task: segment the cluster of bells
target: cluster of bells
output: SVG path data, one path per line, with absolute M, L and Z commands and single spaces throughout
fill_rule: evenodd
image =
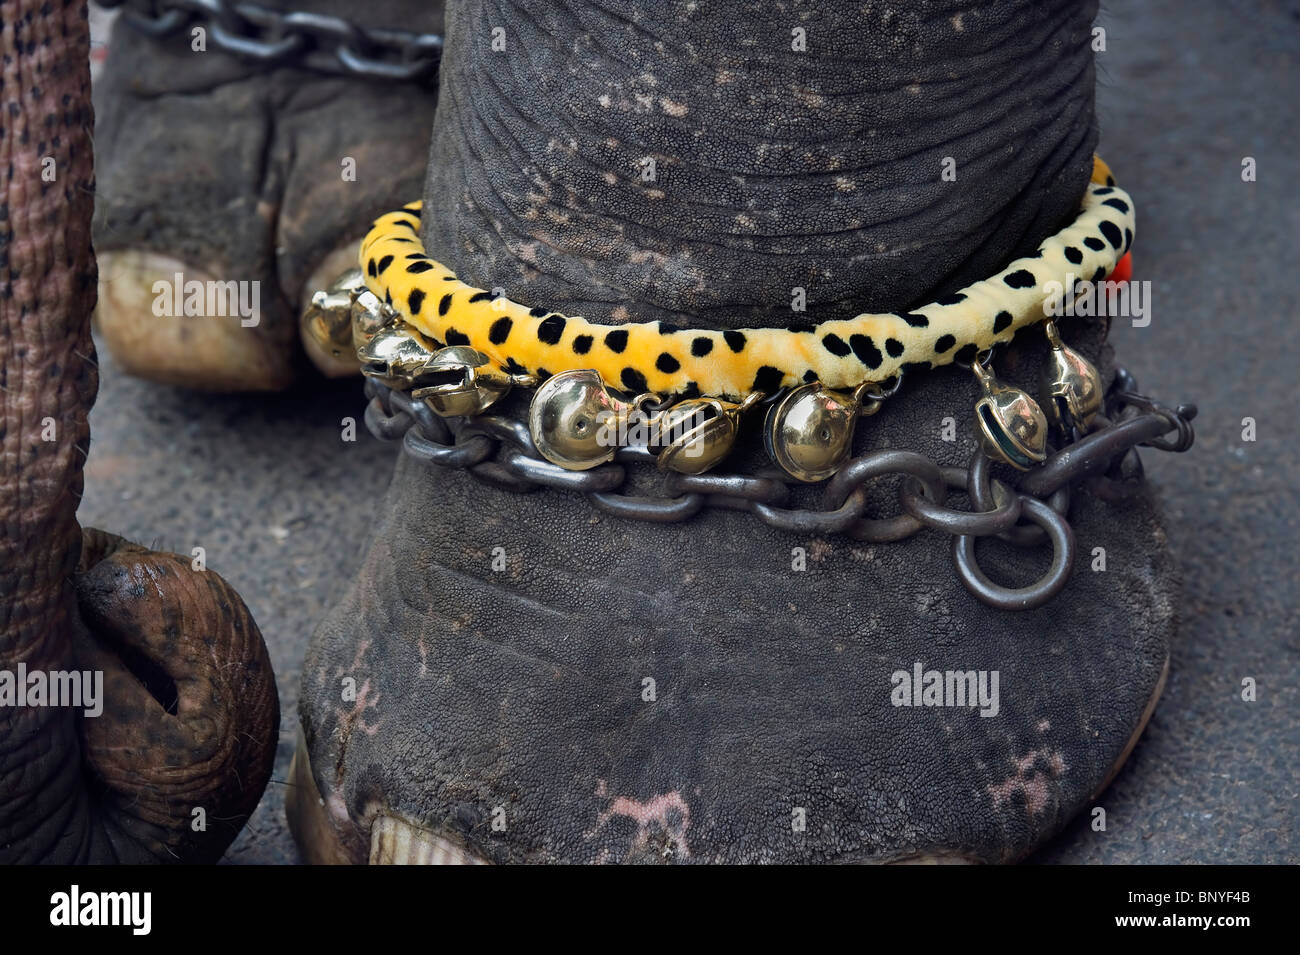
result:
M 658 396 L 646 393 L 626 402 L 609 389 L 594 369 L 571 370 L 554 375 L 539 385 L 532 376 L 508 374 L 469 346 L 440 347 L 400 319 L 397 313 L 366 288 L 360 270 L 353 269 L 315 295 L 301 322 L 311 345 L 338 358 L 353 354 L 362 373 L 425 402 L 432 411 L 444 417 L 472 417 L 482 413 L 516 386 L 538 387 L 529 410 L 529 429 L 538 451 L 550 462 L 570 470 L 586 470 L 611 460 L 632 434 L 655 450 L 659 467 L 689 474 L 704 473 L 724 458 L 734 445 L 743 414 L 766 397 L 756 392 L 739 402 L 710 397 L 690 398 L 657 410 Z M 1062 342 L 1055 324 L 1043 324 L 1052 350 L 1041 377 L 1041 404 L 1023 390 L 999 381 L 979 358 L 971 366 L 981 391 L 974 410 L 981 446 L 992 459 L 1024 471 L 1045 460 L 1050 423 L 1067 432 L 1086 431 L 1102 405 L 1101 379 L 1092 363 Z M 849 456 L 857 419 L 875 413 L 888 396 L 877 383 L 866 383 L 847 393 L 813 382 L 792 389 L 770 404 L 765 423 L 765 445 L 772 460 L 798 481 L 815 482 L 832 476 Z

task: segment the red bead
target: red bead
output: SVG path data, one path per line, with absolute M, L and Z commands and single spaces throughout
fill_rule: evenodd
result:
M 1108 281 L 1121 282 L 1126 282 L 1130 280 L 1132 273 L 1132 254 L 1130 250 L 1120 259 L 1113 270 L 1108 277 Z

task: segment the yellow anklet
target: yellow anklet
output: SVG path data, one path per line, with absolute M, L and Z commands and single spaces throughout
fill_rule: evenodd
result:
M 865 382 L 884 382 L 905 365 L 936 366 L 971 357 L 996 343 L 1009 341 L 1019 327 L 1045 320 L 1044 304 L 1059 297 L 1070 276 L 1082 282 L 1106 277 L 1131 245 L 1135 221 L 1132 200 L 1115 183 L 1099 157 L 1076 220 L 1043 242 L 1034 255 L 1015 260 L 997 274 L 914 312 L 870 314 L 790 328 L 755 328 L 725 331 L 677 328 L 659 322 L 603 324 L 521 304 L 463 283 L 446 267 L 425 254 L 419 234 L 420 202 L 379 218 L 362 244 L 360 262 L 367 287 L 424 335 L 444 345 L 469 345 L 510 373 L 544 378 L 566 370 L 593 369 L 610 385 L 634 393 L 741 398 L 755 391 L 767 393 L 816 379 L 831 388 L 853 388 Z

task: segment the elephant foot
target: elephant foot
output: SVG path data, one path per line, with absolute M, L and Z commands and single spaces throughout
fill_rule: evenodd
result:
M 403 454 L 358 576 L 313 637 L 304 670 L 292 821 L 306 856 L 331 861 L 765 862 L 998 862 L 1022 859 L 1090 805 L 1118 771 L 1153 711 L 1167 673 L 1179 588 L 1150 489 L 1138 478 L 1093 478 L 1076 487 L 1067 511 L 1080 555 L 1063 593 L 1041 608 L 1013 614 L 982 604 L 956 580 L 950 537 L 929 530 L 890 544 L 865 544 L 840 535 L 778 532 L 747 513 L 709 508 L 681 524 L 637 522 L 604 515 L 578 494 L 546 489 L 524 494 L 491 486 L 461 470 L 432 467 Z M 968 427 L 946 442 L 943 419 L 965 420 L 974 397 L 969 373 L 948 367 L 918 376 L 861 429 L 856 454 L 871 448 L 913 449 L 947 466 L 967 463 L 976 447 Z M 991 538 L 979 542 L 978 559 L 997 581 L 1020 586 L 1044 573 L 1047 547 L 1019 548 Z M 1047 348 L 1031 329 L 999 356 L 1000 377 L 1025 387 L 1035 380 Z M 1117 372 L 1101 326 L 1076 324 L 1070 344 L 1094 361 L 1108 384 Z M 897 509 L 896 484 L 888 479 L 870 490 L 869 514 Z M 735 453 L 750 473 L 763 453 L 750 433 Z M 632 473 L 633 494 L 654 480 L 650 473 Z
M 409 819 L 380 813 L 369 824 L 369 844 L 359 841 L 353 827 L 347 823 L 346 809 L 337 802 L 327 803 L 316 784 L 305 739 L 300 727 L 290 771 L 289 789 L 286 795 L 286 810 L 292 833 L 307 862 L 316 865 L 368 862 L 372 864 L 432 864 L 455 865 L 481 864 L 484 860 L 467 849 Z M 331 819 L 331 813 L 338 813 L 337 819 Z
M 120 18 L 113 30 L 106 63 L 95 87 L 97 188 L 94 235 L 100 266 L 97 326 L 110 353 L 132 375 L 197 389 L 223 391 L 267 391 L 287 388 L 313 365 L 328 376 L 355 372 L 307 343 L 306 361 L 297 326 L 305 295 L 355 263 L 356 242 L 376 215 L 420 189 L 437 91 L 424 85 L 369 82 L 290 69 L 258 71 L 215 50 L 195 52 L 187 30 L 165 40 L 151 40 Z M 367 25 L 440 30 L 440 10 L 423 11 L 414 19 L 394 1 L 368 9 Z M 355 19 L 358 11 L 324 0 L 297 7 L 336 12 Z
M 383 813 L 377 815 L 370 821 L 368 845 L 364 840 L 361 829 L 351 822 L 335 788 L 331 793 L 333 804 L 328 806 L 315 781 L 306 740 L 300 727 L 290 770 L 290 788 L 286 796 L 286 811 L 293 836 L 307 863 L 315 865 L 358 864 L 402 864 L 461 865 L 486 864 L 489 860 L 414 819 Z M 1160 677 L 1130 738 L 1095 795 L 1100 795 L 1119 773 L 1144 731 L 1162 694 L 1168 677 L 1169 663 L 1167 657 Z M 894 864 L 965 864 L 974 861 L 958 852 L 932 852 L 892 860 Z
M 303 669 L 294 828 L 308 856 L 350 861 L 623 862 L 1001 862 L 1022 859 L 1093 803 L 1146 725 L 1166 674 L 1180 590 L 1152 494 L 1131 459 L 1072 444 L 1066 460 L 1115 466 L 1077 475 L 1053 512 L 1039 497 L 1001 498 L 962 468 L 988 465 L 975 440 L 1031 473 L 991 465 L 996 480 L 1028 492 L 1041 458 L 1047 418 L 1022 395 L 978 414 L 970 361 L 995 341 L 998 378 L 1033 392 L 1051 352 L 1041 328 L 1049 271 L 1062 288 L 1107 277 L 1129 247 L 1133 224 L 1084 220 L 1087 207 L 1133 215 L 1095 153 L 1091 22 L 1096 5 L 1054 2 L 958 7 L 945 18 L 902 8 L 877 16 L 830 4 L 818 12 L 816 56 L 775 44 L 768 26 L 704 4 L 686 21 L 594 7 L 573 21 L 469 3 L 455 9 L 422 204 L 382 220 L 367 245 L 365 283 L 425 337 L 461 350 L 429 360 L 418 337 L 393 325 L 367 343 L 367 373 L 410 395 L 406 405 L 378 386 L 366 419 L 377 434 L 412 426 L 357 575 L 314 634 Z M 655 464 L 644 440 L 595 428 L 617 390 L 704 400 L 701 444 L 736 442 L 716 471 L 689 483 L 688 438 L 661 437 Z M 1106 341 L 1106 319 L 1061 321 L 1060 335 L 1097 367 L 1084 389 L 1116 415 L 1129 388 Z M 757 400 L 788 412 L 782 387 L 815 389 L 821 415 L 770 442 L 810 484 L 772 478 Z M 483 397 L 497 399 L 475 433 L 449 450 L 434 412 L 477 414 Z M 1053 546 L 990 519 L 1017 506 L 1055 533 Z M 902 370 L 902 388 L 858 417 L 857 406 Z M 512 56 L 497 57 L 484 40 L 500 22 Z M 1020 593 L 1049 568 L 1065 589 Z M 971 516 L 932 509 L 946 492 Z M 1152 412 L 1143 425 L 1169 431 L 1172 418 Z M 927 474 L 925 495 L 904 480 Z M 519 385 L 498 398 L 508 371 Z M 881 52 L 864 72 L 861 50 Z
M 103 343 L 126 373 L 173 385 L 221 391 L 263 390 L 286 387 L 292 380 L 291 351 L 276 337 L 255 333 L 237 314 L 209 314 L 205 307 L 200 314 L 172 318 L 154 315 L 153 305 L 160 291 L 169 298 L 176 283 L 197 282 L 205 289 L 220 281 L 205 268 L 197 267 L 165 254 L 138 248 L 103 252 L 99 257 L 99 295 L 96 318 Z

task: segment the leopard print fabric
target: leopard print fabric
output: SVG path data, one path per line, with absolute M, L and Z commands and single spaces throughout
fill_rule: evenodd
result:
M 865 382 L 883 382 L 901 371 L 967 361 L 996 343 L 1009 341 L 1019 328 L 1045 319 L 1045 306 L 1072 275 L 1076 281 L 1100 280 L 1108 276 L 1131 245 L 1136 221 L 1130 197 L 1116 185 L 1107 166 L 1098 156 L 1076 220 L 1043 242 L 1034 254 L 1015 260 L 997 274 L 913 312 L 870 314 L 812 324 L 724 331 L 679 328 L 660 322 L 608 325 L 521 304 L 463 283 L 446 267 L 425 254 L 419 235 L 421 202 L 380 217 L 361 245 L 360 262 L 368 288 L 394 308 L 402 318 L 436 343 L 472 346 L 511 373 L 545 378 L 570 369 L 594 368 L 608 384 L 632 393 L 740 398 L 754 391 L 767 393 L 815 379 L 832 388 L 852 388 Z

